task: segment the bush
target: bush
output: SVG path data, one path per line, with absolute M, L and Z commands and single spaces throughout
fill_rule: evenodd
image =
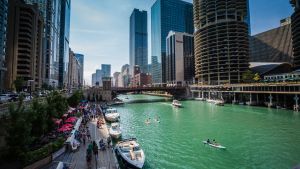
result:
M 27 152 L 23 154 L 22 155 L 23 162 L 24 166 L 32 164 L 37 161 L 41 160 L 41 159 L 45 158 L 61 148 L 64 144 L 64 139 L 62 138 L 58 138 L 57 140 L 42 147 L 36 150 Z
M 76 91 L 72 96 L 67 99 L 69 106 L 74 107 L 76 107 L 80 102 L 83 98 L 83 94 L 82 91 Z

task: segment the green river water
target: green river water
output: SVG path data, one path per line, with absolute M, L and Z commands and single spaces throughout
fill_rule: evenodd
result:
M 300 164 L 300 113 L 295 113 L 291 111 L 245 106 L 234 105 L 216 106 L 209 103 L 198 101 L 182 101 L 184 108 L 175 108 L 171 105 L 171 101 L 168 102 L 161 100 L 161 102 L 139 103 L 129 103 L 122 106 L 116 107 L 121 117 L 120 123 L 123 134 L 123 138 L 133 137 L 137 138 L 143 149 L 146 155 L 146 160 L 144 168 L 163 169 L 163 168 L 170 169 L 234 169 L 279 169 L 292 168 Z M 119 97 L 127 102 L 134 100 L 151 100 L 162 99 L 162 97 L 139 95 L 128 95 L 129 100 L 124 98 L 128 97 L 123 95 Z M 208 138 L 214 139 L 228 149 L 224 150 L 216 149 L 203 144 L 202 141 Z M 151 118 L 151 122 L 148 126 L 144 123 L 146 118 Z M 154 121 L 157 115 L 160 119 L 160 123 Z

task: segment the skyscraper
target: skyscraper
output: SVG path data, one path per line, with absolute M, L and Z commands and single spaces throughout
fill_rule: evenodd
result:
M 185 32 L 193 35 L 194 30 L 193 21 L 193 5 L 189 3 L 179 0 L 156 0 L 156 2 L 152 5 L 151 10 L 151 49 L 152 47 L 151 56 L 153 60 L 156 56 L 157 63 L 153 64 L 152 62 L 152 74 L 153 82 L 156 83 L 165 82 L 165 67 L 166 45 L 166 38 L 168 34 L 171 30 L 179 32 Z
M 196 32 L 195 33 L 195 43 L 196 77 L 200 83 L 212 85 L 216 85 L 230 83 L 238 83 L 242 81 L 242 74 L 248 69 L 249 63 L 249 38 L 248 40 L 249 32 L 249 23 L 248 0 L 194 0 L 194 20 Z
M 67 83 L 68 83 L 67 79 L 68 75 L 67 76 L 68 72 L 69 54 L 69 46 L 70 26 L 70 16 L 71 0 L 61 0 L 61 4 L 60 23 L 60 30 L 59 35 L 60 33 L 59 48 L 59 86 L 62 88 L 66 87 Z
M 111 77 L 111 65 L 109 64 L 101 64 L 101 68 L 103 75 L 102 77 Z
M 30 82 L 31 89 L 34 89 L 34 87 L 41 87 L 41 69 L 42 47 L 43 18 L 40 14 L 40 12 L 37 5 L 32 5 L 26 4 L 21 0 L 9 0 L 9 7 L 7 41 L 7 65 L 6 88 L 9 89 L 13 89 L 14 81 L 18 78 L 22 78 L 26 82 Z
M 145 73 L 147 72 L 148 58 L 148 47 L 147 20 L 147 12 L 145 11 L 139 11 L 138 9 L 134 9 L 130 17 L 130 72 L 132 76 L 133 74 L 133 69 L 135 65 L 139 65 L 141 69 L 142 72 Z
M 291 27 L 292 25 L 292 33 L 293 45 L 294 61 L 294 65 L 295 69 L 300 69 L 300 34 L 299 36 L 300 28 L 300 0 L 290 0 L 291 3 L 295 10 L 291 17 L 292 22 Z
M 7 26 L 7 22 L 8 4 L 8 0 L 0 0 L 0 7 L 1 11 L 0 18 L 0 91 L 3 90 L 4 90 L 4 79 L 6 71 L 5 60 L 6 62 L 6 42 Z
M 96 82 L 96 73 L 93 73 L 92 76 L 92 85 L 90 86 L 95 86 Z
M 83 85 L 84 73 L 84 55 L 82 54 L 75 53 L 75 57 L 77 58 L 81 65 L 80 73 L 80 77 L 82 77 L 80 80 L 80 84 Z
M 176 32 L 170 31 L 166 41 L 167 45 L 166 60 L 166 82 L 168 83 L 179 84 L 189 84 L 193 82 L 194 74 L 194 39 L 193 35 L 185 33 Z
M 103 73 L 101 69 L 96 69 L 96 76 L 95 80 L 97 80 L 94 82 L 100 84 L 98 85 L 102 85 L 102 83 Z
M 61 9 L 62 5 L 61 4 L 62 0 L 24 0 L 26 3 L 31 4 L 37 4 L 40 11 L 44 19 L 43 53 L 42 60 L 42 75 L 43 83 L 50 85 L 56 84 L 56 86 L 58 85 L 59 75 L 59 53 L 60 31 L 60 27 Z

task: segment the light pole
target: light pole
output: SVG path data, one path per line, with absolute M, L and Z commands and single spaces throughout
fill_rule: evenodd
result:
M 54 91 L 55 88 L 55 81 L 52 81 L 52 85 Z

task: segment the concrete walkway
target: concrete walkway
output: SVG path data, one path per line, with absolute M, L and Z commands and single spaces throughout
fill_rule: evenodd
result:
M 86 152 L 89 142 L 87 141 L 85 145 L 82 144 L 79 149 L 75 152 L 69 152 L 65 153 L 57 158 L 52 163 L 45 167 L 43 168 L 48 169 L 56 169 L 57 164 L 61 161 L 71 165 L 71 169 L 85 169 L 87 168 L 86 157 Z M 92 158 L 92 169 L 118 169 L 118 164 L 117 162 L 113 151 L 112 148 L 106 148 L 105 152 L 99 150 L 98 155 L 97 160 L 93 154 Z M 97 144 L 99 143 L 100 139 L 103 139 L 106 144 L 106 139 L 109 135 L 108 130 L 106 124 L 102 125 L 102 129 L 98 129 L 96 125 L 96 120 L 93 120 L 88 124 L 91 136 L 93 141 L 95 140 Z

